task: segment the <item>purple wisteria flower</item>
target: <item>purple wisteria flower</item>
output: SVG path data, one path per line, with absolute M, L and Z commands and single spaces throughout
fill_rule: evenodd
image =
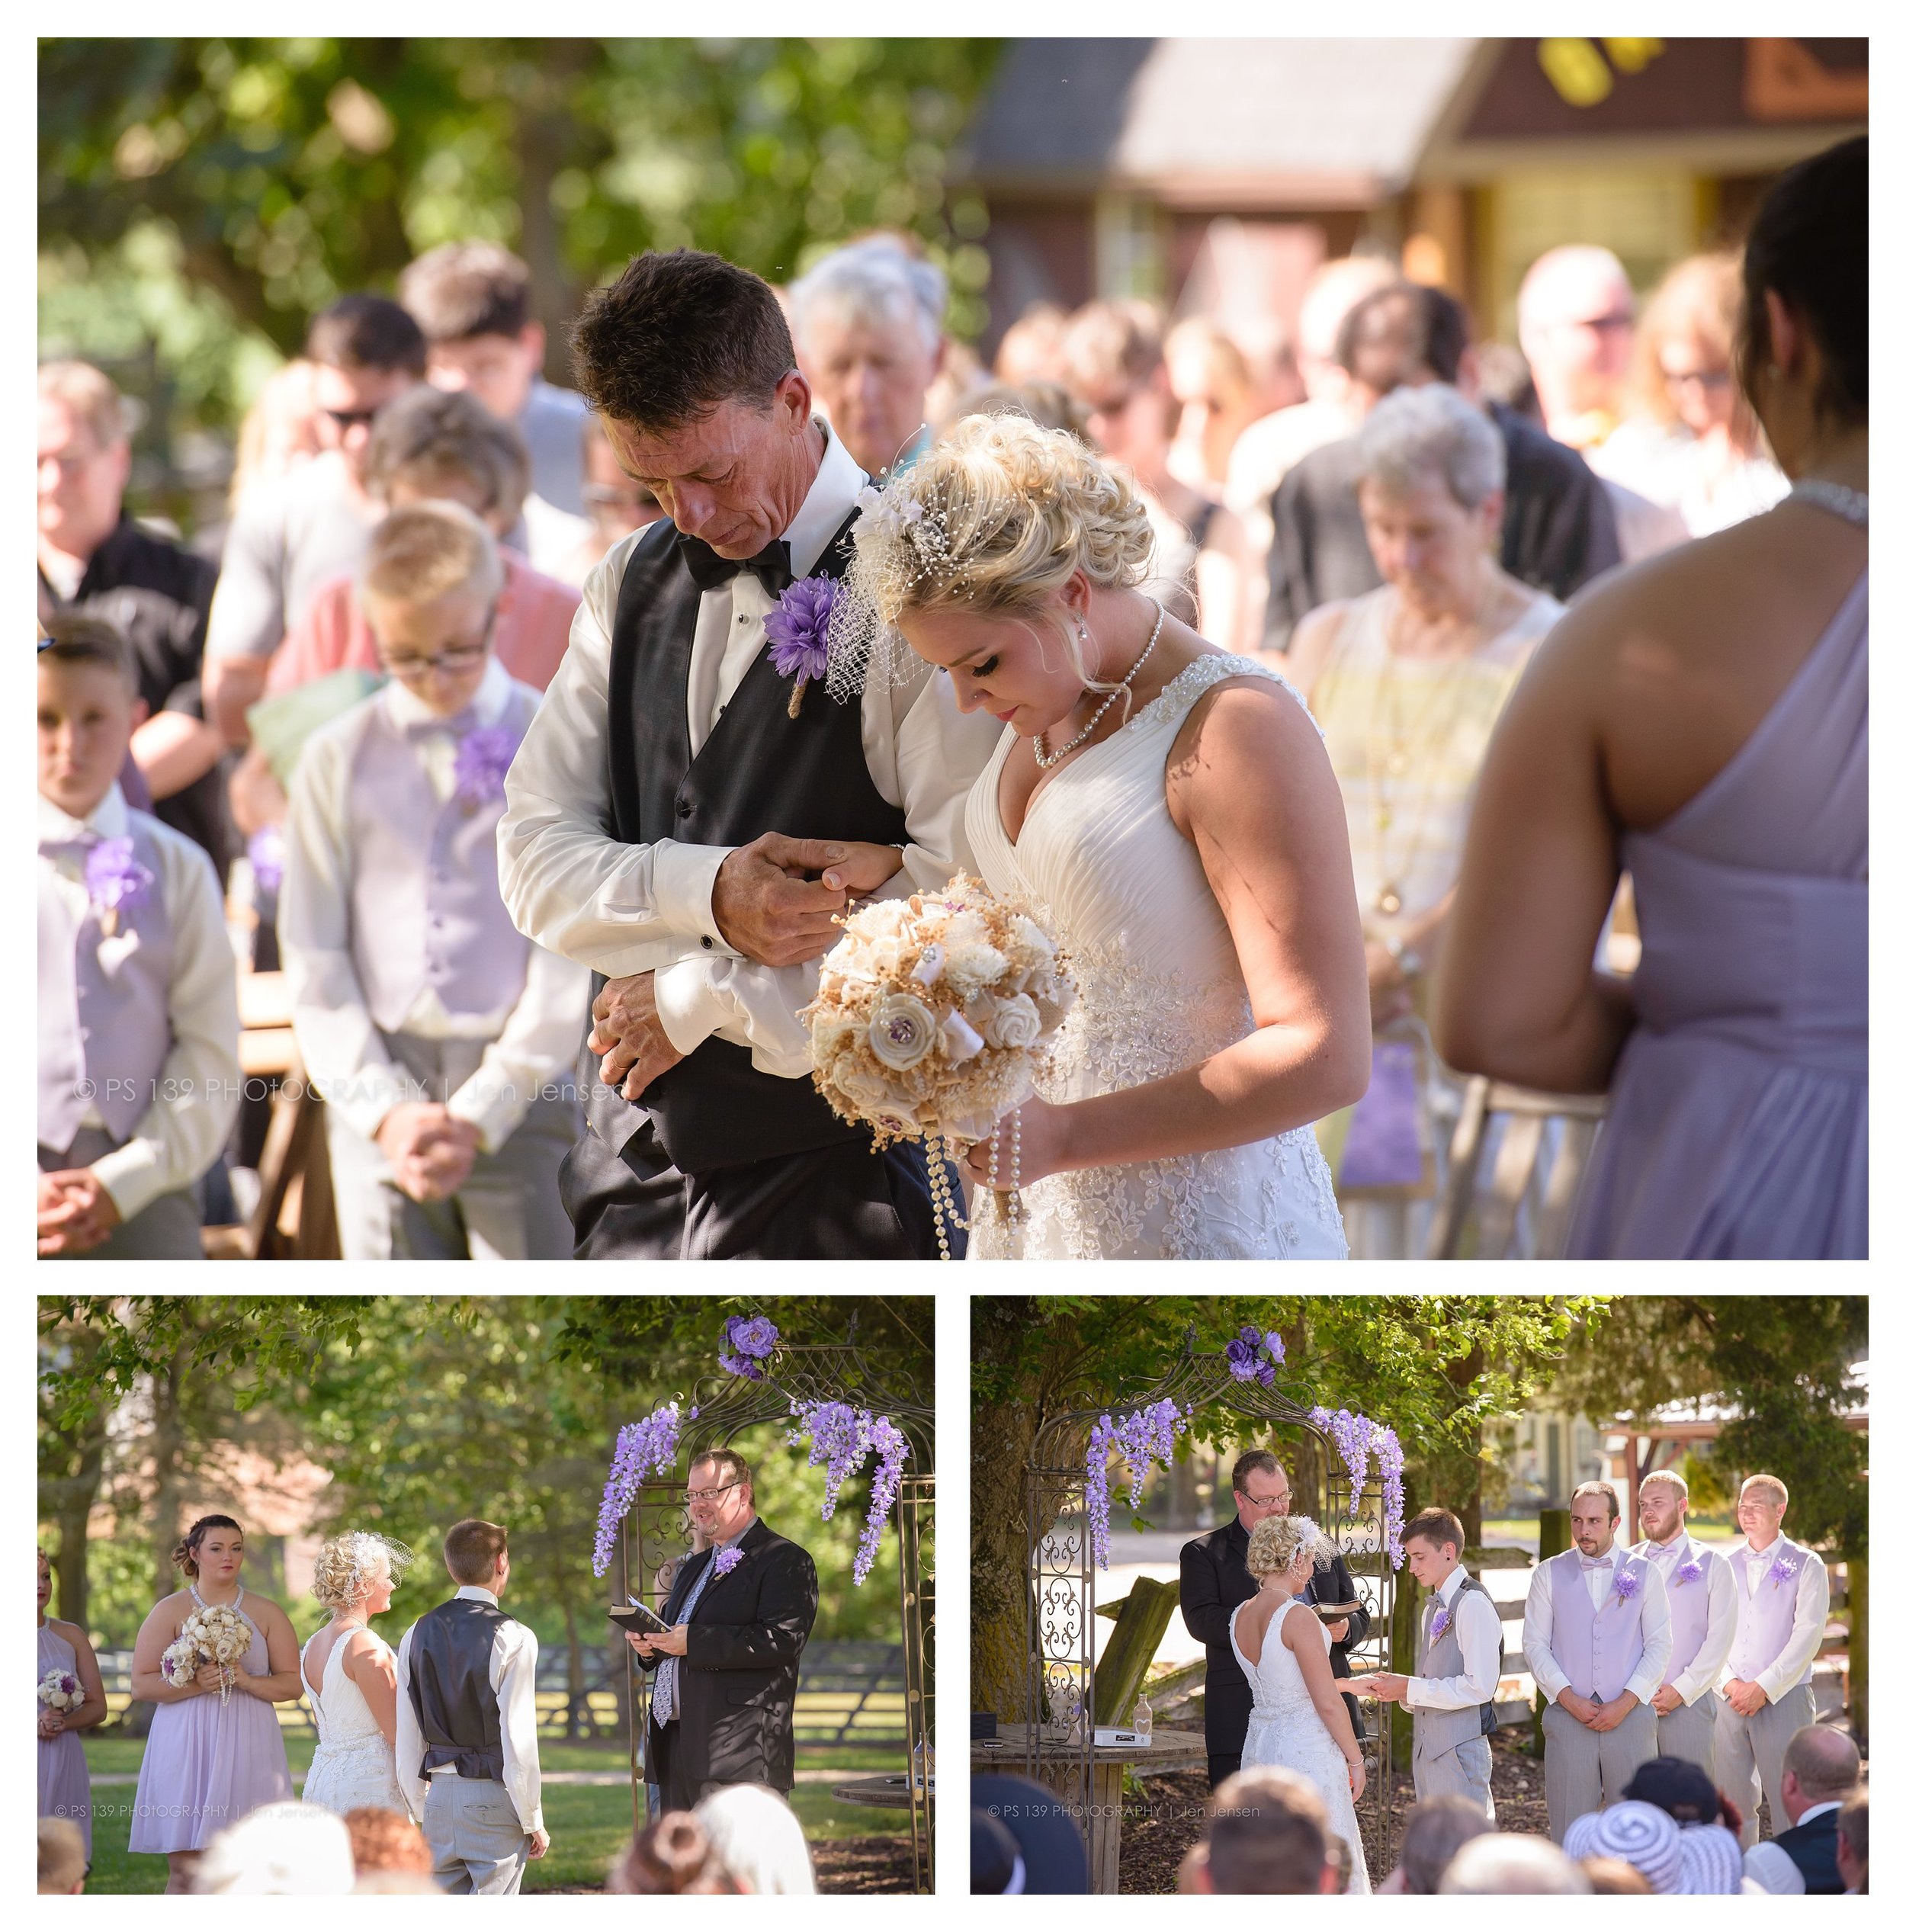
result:
M 1612 1584 L 1614 1594 L 1619 1600 L 1625 1603 L 1633 1599 L 1642 1588 L 1642 1576 L 1637 1569 L 1623 1568 L 1617 1571 Z
M 889 1419 L 836 1401 L 797 1406 L 798 1426 L 788 1436 L 791 1446 L 807 1436 L 811 1444 L 807 1466 L 826 1466 L 821 1518 L 831 1520 L 842 1484 L 873 1454 L 881 1459 L 872 1481 L 869 1505 L 852 1566 L 855 1584 L 864 1584 L 877 1556 L 880 1541 L 897 1494 L 902 1467 L 910 1450 L 903 1434 Z
M 1439 1640 L 1449 1629 L 1452 1619 L 1448 1606 L 1439 1604 L 1433 1617 L 1429 1632 L 1429 1641 L 1433 1645 Z
M 1677 1568 L 1674 1572 L 1674 1577 L 1677 1586 L 1699 1582 L 1702 1577 L 1702 1568 L 1698 1560 L 1691 1558 Z
M 503 797 L 505 778 L 521 742 L 520 737 L 503 725 L 473 729 L 458 740 L 454 768 L 457 797 L 468 806 L 475 806 L 494 801 Z
M 1330 1437 L 1343 1459 L 1354 1496 L 1360 1501 L 1367 1482 L 1369 1462 L 1374 1455 L 1380 1475 L 1385 1544 L 1394 1568 L 1401 1568 L 1404 1561 L 1401 1533 L 1403 1524 L 1403 1454 L 1394 1430 L 1347 1410 L 1331 1410 L 1319 1406 L 1311 1410 L 1309 1420 Z
M 815 574 L 791 582 L 763 623 L 776 673 L 795 682 L 789 705 L 789 716 L 797 716 L 806 685 L 826 678 L 828 660 L 828 624 L 839 587 L 836 579 Z
M 726 1577 L 743 1561 L 745 1552 L 736 1545 L 717 1551 L 713 1562 L 713 1574 L 717 1577 Z
M 1115 1451 L 1127 1465 L 1130 1501 L 1136 1507 L 1153 1463 L 1170 1465 L 1177 1440 L 1187 1427 L 1188 1416 L 1169 1398 L 1148 1406 L 1129 1413 L 1120 1423 L 1108 1415 L 1102 1415 L 1093 1430 L 1086 1460 L 1086 1507 L 1094 1561 L 1099 1568 L 1109 1568 L 1109 1461 Z
M 284 868 L 285 849 L 282 831 L 276 826 L 265 826 L 254 833 L 248 841 L 246 854 L 257 890 L 262 892 L 274 892 L 281 886 Z
M 1770 1566 L 1769 1576 L 1777 1584 L 1782 1584 L 1790 1581 L 1797 1574 L 1801 1566 L 1798 1560 L 1786 1555 L 1776 1557 Z
M 108 935 L 116 929 L 120 914 L 136 910 L 146 900 L 156 882 L 155 875 L 135 857 L 133 839 L 130 836 L 103 839 L 88 849 L 85 863 L 84 879 L 91 910 Z
M 910 1452 L 905 1437 L 887 1417 L 872 1418 L 867 1433 L 871 1449 L 881 1455 L 881 1464 L 873 1481 L 871 1497 L 852 1567 L 855 1584 L 864 1583 L 875 1560 L 881 1536 L 897 1497 L 903 1465 Z
M 619 1433 L 599 1512 L 592 1566 L 593 1574 L 600 1577 L 607 1571 L 612 1555 L 618 1527 L 632 1503 L 637 1490 L 648 1477 L 673 1465 L 679 1440 L 679 1403 L 671 1401 L 637 1423 L 625 1426 Z
M 725 1326 L 724 1351 L 717 1356 L 718 1365 L 727 1372 L 759 1382 L 764 1378 L 760 1364 L 771 1355 L 779 1339 L 776 1326 L 765 1317 L 730 1317 Z

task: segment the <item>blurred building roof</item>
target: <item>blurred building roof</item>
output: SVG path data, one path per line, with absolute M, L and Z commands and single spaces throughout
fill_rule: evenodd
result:
M 968 138 L 967 161 L 972 178 L 992 189 L 1137 189 L 1166 204 L 1191 200 L 1204 207 L 1294 199 L 1315 207 L 1365 205 L 1404 187 L 1481 43 L 1456 39 L 1026 39 L 1012 44 Z

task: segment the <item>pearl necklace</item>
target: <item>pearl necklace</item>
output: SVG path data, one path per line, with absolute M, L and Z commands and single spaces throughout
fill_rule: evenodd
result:
M 1051 769 L 1089 738 L 1121 692 L 1130 697 L 1132 682 L 1155 647 L 1161 634 L 1165 614 L 1162 604 L 1154 599 L 1157 616 L 1147 644 L 1121 680 L 1108 694 L 1083 730 L 1059 749 L 1049 754 L 1044 749 L 1044 733 L 1035 734 L 1032 742 L 1035 763 L 1041 769 Z
M 1839 483 L 1812 477 L 1804 477 L 1793 485 L 1790 495 L 1793 500 L 1810 502 L 1859 527 L 1866 528 L 1869 523 L 1869 494 Z

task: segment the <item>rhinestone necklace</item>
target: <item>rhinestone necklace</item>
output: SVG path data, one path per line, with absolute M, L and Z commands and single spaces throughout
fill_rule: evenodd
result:
M 1153 652 L 1161 635 L 1165 613 L 1163 605 L 1153 599 L 1158 615 L 1147 644 L 1125 676 L 1109 692 L 1082 730 L 1057 750 L 1048 754 L 1044 748 L 1044 733 L 1035 734 L 1032 745 L 1036 765 L 1041 769 L 1051 769 L 1089 738 L 1121 692 L 1130 697 L 1132 682 Z
M 1869 495 L 1844 485 L 1820 479 L 1804 477 L 1794 485 L 1789 494 L 1794 500 L 1808 502 L 1859 527 L 1866 528 L 1869 523 Z

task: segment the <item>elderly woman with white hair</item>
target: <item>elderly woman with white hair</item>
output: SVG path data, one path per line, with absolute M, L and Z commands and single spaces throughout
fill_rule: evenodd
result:
M 330 1622 L 310 1639 L 300 1656 L 300 1675 L 316 1719 L 319 1741 L 303 1788 L 304 1801 L 339 1815 L 369 1805 L 407 1818 L 410 1812 L 395 1770 L 397 1684 L 394 1651 L 369 1626 L 371 1618 L 387 1610 L 412 1554 L 403 1545 L 371 1532 L 348 1532 L 324 1543 L 314 1566 L 312 1593 L 330 1613 Z
M 752 1895 L 812 1895 L 816 1890 L 811 1860 L 797 1817 L 781 1794 L 757 1784 L 726 1786 L 701 1799 L 694 1814 L 701 1821 L 717 1853 L 742 1891 Z
M 942 328 L 948 294 L 947 278 L 935 264 L 910 252 L 898 237 L 877 234 L 846 245 L 820 259 L 789 290 L 791 320 L 800 367 L 812 384 L 818 409 L 860 467 L 879 481 L 907 468 L 927 442 L 927 396 L 946 352 Z
M 1365 940 L 1375 1045 L 1370 1089 L 1364 1100 L 1319 1128 L 1332 1159 L 1354 1258 L 1406 1258 L 1422 1253 L 1460 1102 L 1461 1086 L 1435 1058 L 1426 1029 L 1425 985 L 1452 897 L 1476 778 L 1494 724 L 1535 647 L 1563 613 L 1558 602 L 1511 577 L 1497 561 L 1503 503 L 1505 448 L 1494 423 L 1449 386 L 1433 384 L 1395 390 L 1372 409 L 1359 436 L 1359 507 L 1384 586 L 1358 599 L 1323 605 L 1301 622 L 1292 641 L 1290 676 L 1310 701 L 1344 796 Z

